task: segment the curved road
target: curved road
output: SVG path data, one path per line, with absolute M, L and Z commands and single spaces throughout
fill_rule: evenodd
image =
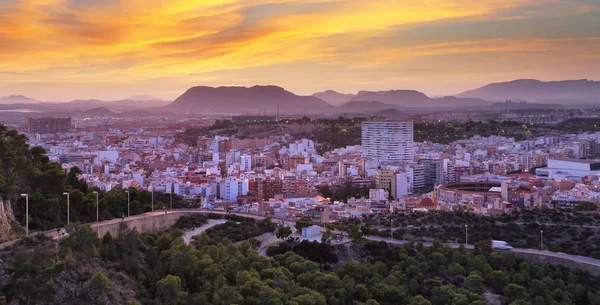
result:
M 592 266 L 596 268 L 600 268 L 600 260 L 588 257 L 563 253 L 559 252 L 543 251 L 531 249 L 514 248 L 512 251 L 518 253 L 545 256 L 561 259 Z M 166 213 L 189 213 L 216 214 L 223 215 L 232 214 L 245 217 L 253 218 L 259 220 L 266 218 L 265 216 L 240 212 L 230 212 L 214 210 L 195 209 L 179 210 L 169 211 Z M 382 241 L 393 244 L 400 245 L 410 242 L 406 240 L 399 240 L 376 236 L 365 236 L 366 239 L 376 241 Z M 142 218 L 157 216 L 165 214 L 165 210 L 126 217 L 125 221 Z M 294 233 L 295 230 L 295 221 L 287 219 L 283 219 L 271 216 L 274 222 L 284 224 L 290 227 Z M 98 225 L 103 225 L 121 222 L 123 219 L 117 218 L 115 219 L 103 221 L 98 224 L 94 223 L 89 224 L 94 228 Z M 37 233 L 42 233 L 55 239 L 59 238 L 55 229 Z M 15 243 L 18 239 L 0 244 L 0 249 L 5 248 Z M 447 243 L 454 248 L 458 248 L 461 244 L 453 243 Z M 424 242 L 424 246 L 430 246 L 431 242 Z M 467 249 L 472 249 L 473 245 L 466 245 Z

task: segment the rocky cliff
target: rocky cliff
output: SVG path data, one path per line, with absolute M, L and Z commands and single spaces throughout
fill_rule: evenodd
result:
M 19 236 L 22 230 L 17 222 L 13 213 L 10 201 L 6 200 L 6 202 L 0 195 L 0 242 L 11 240 Z

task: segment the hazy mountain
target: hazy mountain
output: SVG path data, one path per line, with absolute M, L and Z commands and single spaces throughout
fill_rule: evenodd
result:
M 112 116 L 116 114 L 105 107 L 96 107 L 98 108 L 94 108 L 86 110 L 81 113 L 82 115 L 97 116 Z
M 147 94 L 143 94 L 141 95 L 135 95 L 128 98 L 125 100 L 138 101 L 159 101 L 163 99 L 161 99 Z
M 4 97 L 0 97 L 0 104 L 31 104 L 40 103 L 40 101 L 21 95 L 11 95 Z
M 481 99 L 467 98 L 459 98 L 451 96 L 440 98 L 431 98 L 421 92 L 413 90 L 392 90 L 388 91 L 379 91 L 375 92 L 367 91 L 360 91 L 351 101 L 377 101 L 392 105 L 414 108 L 427 108 L 450 109 L 461 106 L 488 106 L 492 104 Z
M 332 107 L 328 103 L 318 98 L 311 96 L 299 96 L 287 91 L 280 87 L 274 86 L 232 87 L 212 87 L 200 86 L 188 89 L 184 94 L 179 97 L 165 108 L 172 111 L 182 112 L 197 111 L 219 113 L 245 113 L 256 114 L 266 112 L 273 114 L 279 109 L 280 113 L 300 113 L 304 112 L 311 113 L 320 113 L 323 109 Z
M 520 79 L 507 82 L 493 83 L 479 88 L 461 93 L 457 97 L 468 97 L 479 98 L 489 100 L 544 100 L 548 99 L 557 100 L 600 100 L 600 82 L 596 81 L 590 81 L 586 79 L 578 80 L 552 81 L 547 82 L 531 79 Z
M 555 109 L 564 108 L 561 104 L 543 103 L 529 103 L 521 101 L 522 102 L 516 102 L 508 101 L 506 102 L 498 102 L 491 105 L 491 108 L 495 110 L 511 110 L 534 109 Z
M 333 90 L 326 90 L 328 91 L 314 93 L 313 96 L 325 101 L 332 105 L 338 106 L 348 102 L 349 101 L 356 96 L 353 94 L 345 94 L 337 92 Z
M 373 113 L 374 116 L 379 117 L 393 119 L 404 119 L 410 117 L 410 115 L 397 109 L 392 108 L 390 109 L 386 109 Z
M 431 99 L 428 96 L 418 91 L 412 90 L 392 90 L 388 91 L 382 91 L 376 92 L 364 91 L 360 91 L 355 97 L 350 100 L 355 101 L 376 101 L 396 105 L 412 107 L 423 106 L 423 102 L 427 102 Z
M 368 114 L 386 109 L 397 109 L 402 107 L 382 102 L 376 101 L 351 101 L 339 106 L 337 112 L 346 113 L 355 113 Z

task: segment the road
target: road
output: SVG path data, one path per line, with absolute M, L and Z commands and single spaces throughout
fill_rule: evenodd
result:
M 183 236 L 184 241 L 186 245 L 189 245 L 192 238 L 209 229 L 219 224 L 221 224 L 227 222 L 227 220 L 223 219 L 209 219 L 207 223 L 199 227 L 185 232 Z
M 511 251 L 519 253 L 532 254 L 557 258 L 595 267 L 600 269 L 600 260 L 588 257 L 580 256 L 557 252 L 535 250 L 530 249 L 515 248 Z M 179 212 L 188 213 L 215 214 L 224 215 L 231 214 L 261 220 L 265 218 L 265 216 L 247 213 L 237 212 L 231 212 L 211 210 L 197 209 L 186 209 L 182 210 L 169 211 L 166 213 L 174 213 Z M 365 239 L 376 241 L 381 241 L 398 245 L 402 245 L 407 243 L 410 241 L 404 240 L 391 240 L 390 238 L 375 236 L 366 236 Z M 151 212 L 124 218 L 126 221 L 140 218 L 153 217 L 165 214 L 165 211 L 159 211 L 155 212 Z M 295 233 L 295 221 L 281 218 L 271 217 L 274 222 L 289 226 Z M 90 224 L 92 228 L 99 225 L 111 224 L 121 222 L 121 218 L 103 221 L 98 224 L 94 223 Z M 56 231 L 56 229 L 40 232 L 52 238 L 58 238 Z M 17 240 L 10 241 L 0 244 L 0 250 L 15 243 Z M 449 245 L 454 248 L 458 248 L 461 244 L 453 243 L 449 243 Z M 424 242 L 424 246 L 430 246 L 431 242 Z M 473 245 L 466 245 L 467 249 L 472 249 Z
M 532 254 L 551 257 L 567 260 L 575 262 L 600 268 L 600 260 L 588 257 L 581 256 L 568 254 L 560 252 L 543 251 L 531 249 L 513 248 L 512 251 L 518 253 Z M 388 237 L 372 236 L 365 236 L 365 239 L 376 241 L 381 241 L 397 245 L 402 245 L 407 243 L 411 241 L 405 240 L 392 240 Z M 458 248 L 459 246 L 465 244 L 451 243 L 446 244 L 453 248 Z M 431 246 L 433 242 L 423 242 L 423 246 Z M 469 244 L 470 245 L 466 245 L 466 249 L 472 249 L 475 247 Z

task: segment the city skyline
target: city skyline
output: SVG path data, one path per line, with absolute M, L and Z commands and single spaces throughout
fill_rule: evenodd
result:
M 600 36 L 594 29 L 600 28 L 600 7 L 592 1 L 442 1 L 430 1 L 414 4 L 404 1 L 232 1 L 179 1 L 167 4 L 149 0 L 142 5 L 121 1 L 102 1 L 30 0 L 24 1 L 2 0 L 0 4 L 0 55 L 4 60 L 0 64 L 0 96 L 20 94 L 47 101 L 92 98 L 115 100 L 138 94 L 150 94 L 160 98 L 173 99 L 192 86 L 250 86 L 258 84 L 275 84 L 303 96 L 327 89 L 348 93 L 365 90 L 413 89 L 434 96 L 455 94 L 489 83 L 522 78 L 534 78 L 543 80 L 582 79 L 600 79 L 600 55 L 593 51 L 600 47 Z

